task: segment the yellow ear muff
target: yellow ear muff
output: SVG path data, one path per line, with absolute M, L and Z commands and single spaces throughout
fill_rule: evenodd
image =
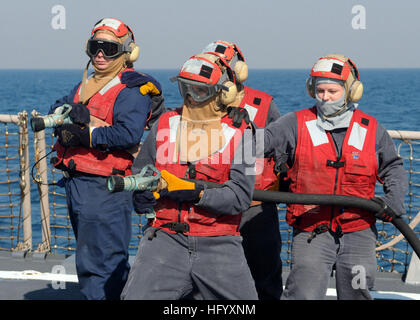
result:
M 234 70 L 238 81 L 242 83 L 243 82 L 248 78 L 248 68 L 247 64 L 243 61 L 238 61 L 235 63 Z
M 315 99 L 315 91 L 314 82 L 312 77 L 311 77 L 306 80 L 306 88 L 309 96 Z
M 363 92 L 363 85 L 361 81 L 355 80 L 351 86 L 350 85 L 348 96 L 348 100 L 351 102 L 357 102 L 362 98 Z
M 353 69 L 351 73 L 349 76 L 346 81 L 345 85 L 346 89 L 347 99 L 348 102 L 357 102 L 362 98 L 363 92 L 363 85 L 361 81 L 356 79 L 354 73 Z
M 227 92 L 226 90 L 222 90 L 220 94 L 220 102 L 224 105 L 228 105 L 234 102 L 236 98 L 237 94 L 237 89 L 236 84 L 235 84 L 231 81 L 226 81 L 226 82 L 222 84 L 228 88 Z
M 89 38 L 87 41 L 86 39 L 85 46 L 85 53 L 90 57 L 88 53 L 88 44 Z
M 127 62 L 133 63 L 134 62 L 139 58 L 140 53 L 140 49 L 138 45 L 133 42 L 129 44 L 131 51 L 127 56 Z

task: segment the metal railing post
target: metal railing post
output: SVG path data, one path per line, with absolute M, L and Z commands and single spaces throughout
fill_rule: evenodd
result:
M 34 143 L 35 157 L 37 173 L 35 178 L 37 183 L 40 197 L 41 217 L 42 239 L 42 243 L 40 243 L 35 251 L 36 254 L 45 254 L 51 251 L 51 240 L 50 219 L 49 206 L 48 183 L 48 177 L 47 173 L 48 169 L 46 155 L 45 129 L 38 132 L 34 132 Z M 32 117 L 39 116 L 39 113 L 34 110 L 31 112 Z
M 18 147 L 19 163 L 20 170 L 19 175 L 20 182 L 19 183 L 21 195 L 21 200 L 23 239 L 24 240 L 17 243 L 15 248 L 12 248 L 12 254 L 19 256 L 25 256 L 28 251 L 32 250 L 32 225 L 31 216 L 32 212 L 31 205 L 31 200 L 29 170 L 30 163 L 29 154 L 28 120 L 28 115 L 26 110 L 15 115 L 0 115 L 0 122 L 17 124 L 19 128 L 19 145 Z M 19 242 L 20 236 L 20 221 L 17 238 Z

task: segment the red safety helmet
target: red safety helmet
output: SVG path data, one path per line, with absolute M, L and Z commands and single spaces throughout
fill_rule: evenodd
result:
M 212 55 L 200 54 L 191 57 L 184 63 L 177 77 L 172 77 L 171 81 L 178 81 L 179 90 L 181 95 L 185 98 L 187 94 L 191 95 L 194 100 L 201 102 L 209 99 L 223 90 L 222 99 L 222 103 L 228 104 L 236 95 L 235 77 L 228 63 L 223 58 Z
M 132 31 L 130 27 L 122 22 L 121 20 L 113 18 L 103 18 L 95 24 L 92 30 L 91 35 L 92 36 L 99 30 L 106 30 L 110 31 L 120 38 L 127 34 L 129 32 L 130 32 L 132 40 L 133 41 L 135 41 L 133 32 Z
M 355 74 L 356 80 L 359 80 L 359 75 L 357 70 L 354 64 L 351 60 L 347 58 L 347 60 L 341 59 L 334 57 L 328 56 L 324 56 L 326 57 L 322 57 L 316 62 L 311 70 L 310 75 L 312 77 L 320 77 L 336 79 L 346 81 L 351 73 L 353 68 Z
M 242 53 L 236 44 L 226 41 L 218 40 L 208 44 L 201 52 L 216 55 L 228 62 L 231 68 L 235 74 L 236 80 L 240 83 L 244 82 L 248 77 L 248 67 L 245 61 L 244 57 Z
M 211 53 L 219 55 L 219 56 L 225 60 L 230 63 L 233 58 L 234 58 L 235 54 L 238 56 L 238 60 L 243 61 L 245 61 L 244 57 L 242 53 L 236 44 L 225 41 L 219 40 L 213 42 L 208 44 L 203 50 L 203 53 Z
M 235 79 L 232 70 L 227 62 L 222 58 L 218 57 L 216 61 L 205 54 L 199 54 L 190 57 L 182 66 L 178 76 L 179 77 L 204 83 L 211 85 L 221 84 L 226 81 L 230 81 L 235 82 Z
M 313 98 L 315 98 L 315 83 L 314 79 L 319 77 L 324 78 L 330 78 L 340 80 L 342 81 L 346 91 L 346 99 L 350 102 L 356 102 L 361 99 L 363 92 L 363 85 L 359 77 L 359 73 L 357 68 L 353 61 L 347 57 L 337 54 L 331 54 L 320 58 L 316 61 L 311 70 L 310 75 L 306 82 L 306 87 L 309 95 Z

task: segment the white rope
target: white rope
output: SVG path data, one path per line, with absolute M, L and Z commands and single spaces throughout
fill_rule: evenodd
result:
M 32 270 L 26 270 L 22 271 L 0 271 L 0 279 L 17 280 L 40 280 L 53 281 L 74 282 L 78 283 L 78 279 L 77 275 L 60 273 L 43 273 L 38 271 Z
M 393 246 L 404 238 L 402 234 L 400 234 L 392 240 L 376 248 L 376 251 L 378 251 L 386 249 L 392 246 Z M 420 221 L 420 211 L 419 211 L 415 218 L 409 223 L 410 228 L 413 229 L 415 228 Z

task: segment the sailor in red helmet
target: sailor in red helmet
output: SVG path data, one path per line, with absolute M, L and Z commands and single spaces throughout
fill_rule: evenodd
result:
M 63 171 L 68 210 L 76 239 L 76 266 L 81 293 L 88 299 L 118 299 L 129 273 L 128 249 L 131 233 L 131 214 L 132 210 L 131 193 L 112 194 L 107 191 L 106 184 L 107 176 L 114 174 L 124 176 L 130 174 L 133 157 L 140 142 L 145 126 L 151 126 L 152 122 L 165 110 L 159 83 L 150 76 L 134 71 L 133 66 L 139 55 L 139 48 L 134 41 L 134 35 L 130 28 L 120 20 L 112 18 L 105 18 L 96 23 L 86 44 L 86 52 L 90 59 L 84 73 L 83 80 L 66 96 L 58 100 L 50 109 L 50 114 L 58 107 L 66 103 L 72 106 L 69 116 L 73 123 L 56 128 L 55 133 L 58 139 L 54 148 L 57 153 L 54 165 Z M 91 62 L 95 72 L 87 78 L 88 67 Z
M 290 168 L 288 175 L 290 182 L 290 191 L 295 193 L 328 194 L 355 196 L 374 200 L 382 205 L 382 210 L 376 214 L 356 208 L 347 208 L 329 205 L 308 205 L 292 204 L 287 206 L 286 220 L 293 228 L 293 237 L 291 269 L 281 299 L 321 299 L 325 297 L 332 271 L 335 266 L 336 287 L 338 299 L 372 299 L 369 290 L 373 287 L 376 268 L 376 235 L 375 222 L 377 218 L 387 221 L 405 212 L 403 204 L 404 196 L 407 189 L 407 179 L 402 160 L 398 155 L 393 141 L 383 126 L 378 123 L 376 119 L 360 110 L 356 103 L 362 98 L 363 88 L 356 66 L 350 59 L 342 55 L 333 54 L 322 57 L 314 64 L 307 82 L 308 94 L 316 100 L 316 105 L 310 108 L 287 114 L 266 128 L 264 143 L 267 151 L 276 150 L 277 154 L 287 153 L 287 162 Z M 385 197 L 375 197 L 375 184 L 378 180 L 384 186 Z
M 282 283 L 282 264 L 280 256 L 281 250 L 281 240 L 277 207 L 275 203 L 262 203 L 258 201 L 253 201 L 249 209 L 243 213 L 240 227 L 240 231 L 243 238 L 243 245 L 248 264 L 256 284 L 258 295 L 260 300 L 280 299 L 283 288 Z M 272 96 L 262 91 L 251 88 L 243 84 L 248 79 L 248 66 L 241 51 L 237 45 L 228 41 L 218 40 L 209 44 L 204 48 L 203 52 L 219 55 L 227 61 L 235 74 L 238 93 L 235 100 L 229 106 L 239 108 L 232 109 L 229 116 L 240 117 L 244 108 L 247 112 L 250 120 L 254 122 L 259 128 L 264 128 L 280 117 L 280 112 Z M 273 156 L 257 159 L 257 170 L 255 189 L 262 190 L 278 190 L 278 169 L 275 165 Z
M 255 181 L 255 157 L 248 153 L 255 149 L 255 141 L 252 132 L 243 121 L 236 123 L 227 116 L 226 106 L 235 99 L 236 93 L 234 74 L 225 61 L 216 55 L 200 54 L 191 57 L 184 63 L 176 79 L 180 93 L 184 100 L 183 106 L 162 115 L 152 129 L 133 165 L 133 172 L 137 173 L 146 165 L 151 164 L 159 170 L 168 186 L 159 192 L 158 201 L 151 192 L 135 192 L 134 206 L 137 213 L 150 213 L 154 208 L 155 218 L 149 220 L 149 226 L 141 239 L 138 252 L 122 295 L 122 299 L 181 299 L 187 297 L 196 289 L 203 299 L 257 299 L 257 292 L 243 252 L 239 230 L 241 215 L 250 205 Z M 201 180 L 222 184 L 222 188 L 208 189 L 198 183 L 186 182 L 182 178 Z

